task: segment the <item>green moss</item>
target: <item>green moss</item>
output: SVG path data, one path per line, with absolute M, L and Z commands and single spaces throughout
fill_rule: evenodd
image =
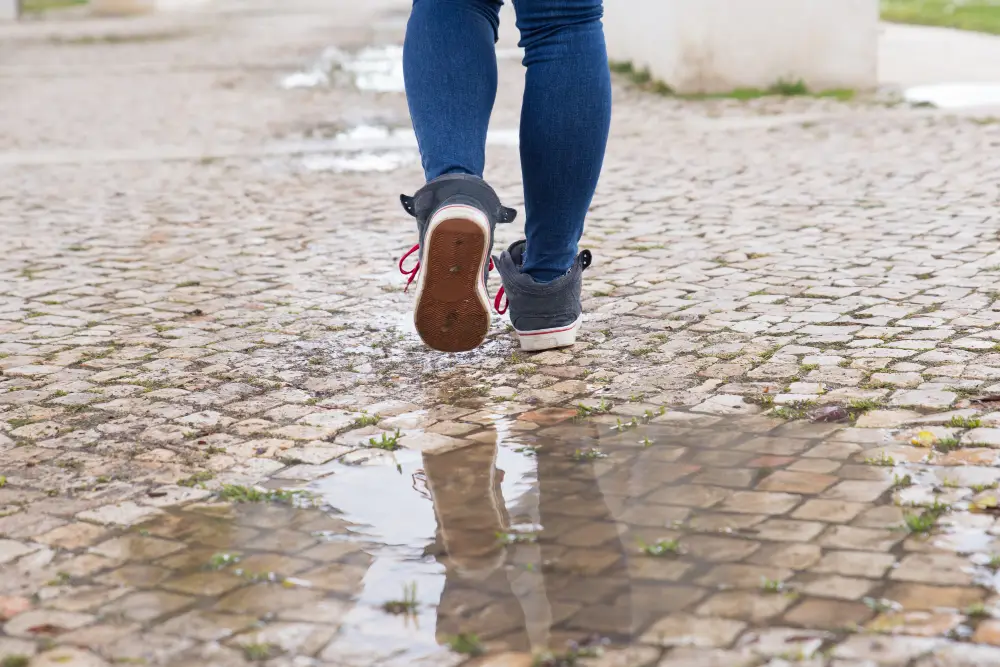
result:
M 912 24 L 949 27 L 1000 35 L 1000 5 L 992 0 L 964 0 L 960 2 L 953 0 L 881 0 L 882 18 L 887 21 Z

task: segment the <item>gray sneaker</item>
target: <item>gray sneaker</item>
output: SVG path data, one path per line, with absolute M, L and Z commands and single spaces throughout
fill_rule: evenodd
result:
M 526 242 L 522 240 L 513 244 L 495 260 L 509 305 L 510 318 L 520 342 L 521 349 L 525 351 L 540 351 L 574 345 L 582 320 L 581 290 L 583 273 L 591 264 L 592 256 L 589 250 L 581 251 L 571 269 L 564 275 L 549 283 L 538 283 L 529 275 L 521 272 Z
M 460 352 L 474 349 L 482 343 L 490 328 L 490 300 L 486 285 L 487 274 L 492 267 L 491 256 L 495 224 L 512 222 L 517 212 L 502 205 L 494 190 L 479 177 L 461 174 L 442 176 L 425 185 L 412 198 L 402 194 L 400 198 L 405 210 L 417 219 L 419 242 L 399 262 L 400 271 L 410 277 L 406 287 L 416 279 L 417 287 L 414 321 L 418 333 L 429 347 L 444 352 Z M 403 263 L 413 252 L 419 252 L 417 266 L 411 270 L 403 269 Z

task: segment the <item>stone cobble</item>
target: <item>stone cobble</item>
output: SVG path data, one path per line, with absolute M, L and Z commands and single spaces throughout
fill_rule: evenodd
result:
M 531 665 L 530 652 L 599 634 L 613 643 L 592 665 L 962 665 L 1000 663 L 995 605 L 1000 371 L 1000 243 L 996 231 L 997 140 L 991 120 L 862 100 L 848 103 L 812 98 L 688 101 L 652 95 L 618 79 L 611 148 L 583 241 L 596 257 L 585 285 L 586 329 L 573 349 L 522 355 L 501 319 L 479 351 L 448 357 L 427 352 L 415 334 L 396 261 L 415 236 L 395 197 L 421 183 L 396 61 L 407 9 L 405 2 L 219 2 L 193 11 L 120 20 L 52 18 L 0 27 L 3 122 L 0 126 L 0 462 L 0 661 L 38 664 L 290 665 L 459 664 L 468 656 L 441 648 L 456 636 L 474 633 L 490 651 L 468 665 Z M 423 503 L 413 496 L 386 496 L 416 456 L 425 458 L 403 489 L 433 499 L 439 528 L 457 523 L 457 535 L 425 546 L 448 572 L 460 571 L 434 613 L 423 598 L 416 618 L 429 635 L 402 623 L 378 632 L 389 591 L 372 563 L 408 529 L 358 541 L 361 519 L 288 505 L 311 503 L 283 489 L 306 490 L 343 511 L 338 479 L 375 503 Z M 511 544 L 494 571 L 495 537 L 517 523 L 485 516 L 456 469 L 493 477 L 492 445 L 510 475 L 539 448 L 531 496 L 545 496 L 545 507 L 520 523 L 544 525 L 541 541 Z M 505 26 L 487 175 L 509 205 L 522 205 L 516 141 L 521 74 L 512 27 Z M 563 457 L 542 476 L 543 462 L 565 449 L 599 472 L 578 479 Z M 681 548 L 677 557 L 636 556 L 638 540 Z M 431 464 L 458 452 L 454 485 Z M 803 422 L 824 406 L 842 406 L 837 422 Z M 433 574 L 406 570 L 427 591 Z M 521 231 L 503 229 L 497 244 L 515 241 Z M 468 611 L 482 611 L 483 626 L 469 625 Z

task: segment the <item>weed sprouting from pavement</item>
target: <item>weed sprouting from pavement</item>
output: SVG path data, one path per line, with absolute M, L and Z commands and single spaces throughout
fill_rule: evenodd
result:
M 907 529 L 912 533 L 923 534 L 930 532 L 937 523 L 938 519 L 944 514 L 951 510 L 950 506 L 935 499 L 931 505 L 925 507 L 923 512 L 917 513 L 905 513 L 903 518 Z
M 537 533 L 502 532 L 496 534 L 498 539 L 504 545 L 535 543 L 538 539 Z
M 682 550 L 679 540 L 675 539 L 669 540 L 663 539 L 651 544 L 640 542 L 640 548 L 641 552 L 647 555 L 657 557 L 669 556 L 681 554 Z
M 215 474 L 210 471 L 199 471 L 186 478 L 182 479 L 177 482 L 177 485 L 184 487 L 193 487 L 201 485 L 205 482 L 209 481 L 215 478 Z
M 531 663 L 532 667 L 582 667 L 581 659 L 600 657 L 603 653 L 603 648 L 610 643 L 608 639 L 597 636 L 594 636 L 582 642 L 569 642 L 566 650 L 558 653 L 548 652 L 537 655 Z
M 897 489 L 905 488 L 909 487 L 913 485 L 913 481 L 911 475 L 907 474 L 902 476 L 894 475 L 893 480 L 892 488 Z
M 363 411 L 361 412 L 363 413 L 352 422 L 351 427 L 353 429 L 361 428 L 369 426 L 377 425 L 381 419 L 380 414 L 370 415 Z
M 448 646 L 453 652 L 474 657 L 485 654 L 485 648 L 477 635 L 473 634 L 462 633 L 456 636 L 448 638 L 446 642 Z
M 588 417 L 597 414 L 604 414 L 610 411 L 613 405 L 605 399 L 602 398 L 599 404 L 594 407 L 587 406 L 582 404 L 578 404 L 577 409 L 577 417 Z
M 278 647 L 272 644 L 266 643 L 247 643 L 240 646 L 247 660 L 253 662 L 262 662 L 268 660 L 279 652 Z
M 967 417 L 956 415 L 951 418 L 947 424 L 949 426 L 954 428 L 969 429 L 974 429 L 982 426 L 982 422 L 979 418 L 973 417 Z
M 880 408 L 883 404 L 882 400 L 873 398 L 860 398 L 858 399 L 853 399 L 848 402 L 848 409 L 853 413 L 861 414 L 873 410 Z
M 579 462 L 584 461 L 606 458 L 609 456 L 602 452 L 597 448 L 588 448 L 586 449 L 577 449 L 571 454 L 571 458 L 575 461 Z
M 400 430 L 397 428 L 393 434 L 382 433 L 380 439 L 376 440 L 374 437 L 369 439 L 368 443 L 371 448 L 379 449 L 387 451 L 395 451 L 401 448 L 398 442 L 401 435 Z
M 959 439 L 951 437 L 952 438 L 942 438 L 936 441 L 933 446 L 935 450 L 946 453 L 960 448 Z
M 220 499 L 240 504 L 245 503 L 252 503 L 273 502 L 290 504 L 297 498 L 306 498 L 311 495 L 305 491 L 275 490 L 267 490 L 239 485 L 224 484 L 218 493 Z
M 639 426 L 639 420 L 634 416 L 630 421 L 626 422 L 622 422 L 620 418 L 617 421 L 616 425 L 612 429 L 621 432 L 623 432 L 628 430 Z
M 415 613 L 419 606 L 417 599 L 417 588 L 416 583 L 410 583 L 403 586 L 403 597 L 399 600 L 392 600 L 387 602 L 382 605 L 382 609 L 386 612 L 395 615 L 411 614 Z
M 242 559 L 237 555 L 225 553 L 216 553 L 209 559 L 207 567 L 213 570 L 220 570 L 239 562 Z
M 763 592 L 768 593 L 775 594 L 783 592 L 786 590 L 786 585 L 781 580 L 770 579 L 766 577 L 761 578 L 760 588 Z
M 883 451 L 879 453 L 879 455 L 875 457 L 869 457 L 864 460 L 865 463 L 869 465 L 884 467 L 891 467 L 896 465 L 896 462 L 894 458 Z

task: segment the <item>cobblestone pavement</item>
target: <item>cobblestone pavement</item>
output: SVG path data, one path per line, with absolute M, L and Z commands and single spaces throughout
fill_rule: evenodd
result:
M 647 94 L 619 80 L 612 147 L 584 241 L 597 258 L 585 285 L 588 320 L 580 343 L 569 350 L 522 356 L 502 321 L 479 352 L 444 357 L 424 350 L 408 322 L 410 302 L 395 262 L 416 235 L 395 197 L 421 184 L 396 63 L 406 8 L 402 0 L 220 2 L 195 12 L 116 20 L 53 19 L 0 27 L 0 228 L 4 244 L 0 270 L 0 666 L 113 664 L 367 667 L 371 665 L 698 667 L 761 665 L 945 667 L 1000 664 L 995 515 L 1000 413 L 990 407 L 1000 388 L 1000 245 L 996 213 L 1000 139 L 994 120 L 876 103 L 813 99 L 689 102 Z M 516 132 L 521 71 L 511 29 L 500 46 L 502 93 L 490 142 L 489 175 L 509 205 L 520 204 Z

